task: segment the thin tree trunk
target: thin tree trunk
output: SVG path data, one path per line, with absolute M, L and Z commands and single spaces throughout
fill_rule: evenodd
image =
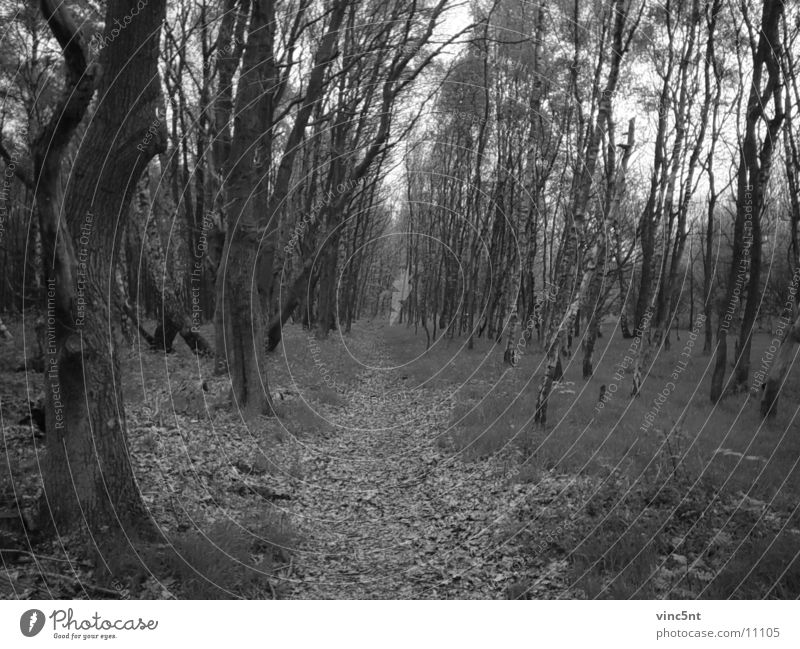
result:
M 727 335 L 732 312 L 744 287 L 744 279 L 749 269 L 748 296 L 740 334 L 740 345 L 737 351 L 734 378 L 734 387 L 746 386 L 749 370 L 752 329 L 760 296 L 761 232 L 760 221 L 764 206 L 764 195 L 771 172 L 772 154 L 784 118 L 780 69 L 781 46 L 779 35 L 779 23 L 784 7 L 783 0 L 768 0 L 764 3 L 758 47 L 753 54 L 753 77 L 747 108 L 744 140 L 741 146 L 737 184 L 737 205 L 731 266 L 725 304 L 726 312 L 720 314 L 718 329 L 717 352 L 711 384 L 710 399 L 714 404 L 722 397 L 727 358 Z M 766 123 L 767 131 L 759 147 L 757 127 L 762 120 Z M 765 111 L 767 102 L 772 102 L 774 116 L 768 120 Z M 762 90 L 762 75 L 765 67 L 767 71 L 766 85 Z M 745 254 L 749 246 L 749 259 Z
M 578 309 L 583 305 L 596 269 L 599 252 L 597 245 L 593 247 L 584 264 L 580 263 L 580 249 L 583 244 L 585 235 L 585 219 L 600 146 L 612 111 L 611 99 L 616 91 L 621 61 L 624 54 L 623 37 L 627 14 L 623 0 L 615 0 L 614 4 L 612 32 L 613 36 L 612 55 L 606 84 L 602 90 L 595 123 L 590 135 L 581 169 L 581 179 L 577 187 L 572 222 L 566 224 L 566 242 L 558 265 L 559 293 L 556 299 L 555 315 L 551 321 L 546 354 L 546 370 L 538 391 L 534 420 L 542 426 L 546 425 L 548 402 L 553 382 L 560 368 L 561 349 L 565 348 L 566 336 L 571 332 Z M 634 125 L 632 121 L 629 127 L 629 139 L 633 138 Z M 594 83 L 599 86 L 599 78 Z

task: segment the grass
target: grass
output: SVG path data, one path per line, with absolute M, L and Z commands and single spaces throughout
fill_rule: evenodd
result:
M 268 368 L 271 384 L 312 398 L 333 401 L 336 394 L 348 388 L 367 360 L 365 342 L 371 340 L 370 327 L 366 324 L 355 323 L 350 333 L 344 334 L 338 331 L 331 332 L 326 340 L 318 341 L 312 332 L 295 325 L 285 326 L 281 344 L 269 357 Z
M 785 599 L 796 598 L 800 588 L 800 555 L 797 550 L 800 545 L 800 534 L 795 531 L 785 531 L 771 539 L 750 538 L 743 543 L 728 560 L 724 568 L 714 579 L 701 596 L 708 599 L 719 599 L 726 598 L 743 599 L 768 598 Z
M 516 369 L 502 363 L 503 347 L 480 338 L 470 351 L 464 339 L 441 338 L 427 351 L 424 337 L 405 327 L 363 322 L 341 337 L 337 331 L 321 344 L 298 326 L 287 326 L 282 346 L 266 359 L 271 388 L 284 396 L 281 418 L 268 424 L 303 439 L 336 433 L 326 421 L 326 412 L 347 405 L 347 393 L 363 369 L 388 355 L 393 374 L 406 390 L 439 390 L 454 400 L 449 429 L 437 443 L 469 462 L 480 462 L 506 449 L 515 464 L 515 481 L 535 486 L 551 475 L 568 476 L 576 484 L 562 492 L 558 506 L 546 510 L 537 502 L 508 530 L 527 551 L 529 578 L 521 577 L 518 597 L 546 564 L 563 560 L 568 565 L 571 594 L 602 598 L 654 597 L 795 597 L 800 595 L 800 516 L 794 511 L 800 489 L 800 439 L 792 396 L 800 392 L 800 371 L 794 370 L 785 384 L 777 418 L 764 422 L 758 414 L 758 399 L 735 393 L 713 407 L 708 401 L 710 358 L 696 345 L 685 370 L 673 381 L 687 333 L 656 357 L 638 398 L 630 398 L 630 374 L 616 378 L 617 366 L 629 353 L 630 342 L 606 324 L 596 349 L 594 377 L 585 382 L 581 376 L 580 340 L 575 341 L 576 355 L 565 364 L 565 376 L 551 395 L 547 428 L 534 427 L 532 420 L 543 355 L 535 341 L 525 349 Z M 265 576 L 276 563 L 290 533 L 274 520 L 261 532 L 241 523 L 237 524 L 210 520 L 195 531 L 175 531 L 172 550 L 152 549 L 161 576 L 184 597 L 272 596 L 272 581 Z M 143 364 L 149 352 L 132 351 L 124 358 L 126 402 L 148 401 L 172 378 L 211 374 L 211 361 L 199 361 L 180 343 L 174 354 Z M 753 340 L 752 369 L 756 369 L 771 337 L 760 333 Z M 25 375 L 8 373 L 16 394 L 24 395 Z M 653 410 L 655 398 L 670 382 L 674 384 L 658 413 Z M 9 368 L 20 354 L 10 346 L 0 349 Z M 26 400 L 19 395 L 11 405 L 4 399 L 4 414 L 17 411 Z M 612 394 L 602 409 L 596 408 L 601 384 Z M 140 445 L 152 455 L 158 444 L 144 435 Z M 253 471 L 270 473 L 270 467 L 253 462 Z M 0 487 L 0 495 L 8 499 L 8 489 Z
M 701 347 L 695 347 L 688 367 L 672 382 L 688 332 L 679 332 L 683 341 L 673 340 L 672 349 L 660 353 L 644 383 L 640 397 L 630 398 L 630 372 L 621 380 L 614 379 L 615 365 L 622 362 L 631 343 L 605 325 L 605 335 L 598 341 L 593 378 L 582 380 L 580 350 L 566 364 L 564 381 L 557 385 L 549 401 L 549 426 L 543 431 L 532 423 L 543 357 L 535 342 L 526 349 L 517 368 L 511 369 L 502 364 L 502 347 L 480 339 L 473 350 L 466 350 L 462 340 L 440 340 L 426 353 L 424 337 L 415 337 L 406 327 L 389 327 L 384 337 L 404 374 L 421 386 L 454 392 L 458 400 L 444 444 L 472 459 L 486 457 L 510 445 L 521 445 L 539 468 L 595 473 L 624 462 L 627 473 L 636 476 L 658 468 L 666 453 L 671 458 L 671 470 L 709 477 L 727 491 L 747 490 L 755 497 L 791 500 L 800 490 L 800 473 L 795 465 L 800 454 L 800 436 L 790 432 L 797 427 L 791 395 L 800 391 L 800 372 L 795 370 L 786 383 L 777 418 L 764 422 L 758 411 L 758 399 L 740 393 L 726 398 L 713 408 L 708 399 L 711 357 L 702 354 Z M 654 398 L 671 383 L 675 386 L 647 431 L 641 429 L 654 407 Z M 757 364 L 771 337 L 759 333 L 753 343 L 753 368 Z M 615 391 L 602 409 L 596 408 L 602 384 Z
M 786 381 L 777 417 L 763 422 L 759 412 L 759 392 L 731 394 L 712 407 L 708 397 L 712 358 L 702 353 L 701 337 L 696 340 L 685 369 L 677 372 L 689 334 L 681 330 L 669 350 L 660 350 L 648 374 L 639 397 L 630 398 L 631 372 L 619 379 L 618 367 L 630 353 L 630 345 L 612 325 L 605 325 L 595 351 L 595 374 L 586 382 L 582 377 L 580 340 L 573 343 L 577 353 L 565 364 L 565 377 L 550 397 L 548 427 L 533 426 L 535 401 L 543 366 L 543 353 L 535 341 L 525 349 L 516 369 L 502 364 L 503 346 L 479 339 L 469 351 L 462 340 L 441 339 L 425 352 L 425 339 L 405 327 L 389 327 L 382 336 L 403 373 L 423 388 L 445 390 L 456 396 L 449 429 L 439 444 L 473 463 L 510 448 L 521 456 L 516 480 L 536 484 L 545 473 L 584 476 L 595 485 L 590 494 L 581 494 L 558 521 L 541 521 L 541 528 L 521 535 L 528 549 L 532 573 L 539 572 L 543 559 L 568 559 L 572 590 L 590 598 L 673 597 L 795 597 L 800 595 L 799 522 L 794 510 L 800 490 L 800 438 L 792 396 L 800 391 L 800 370 L 795 369 Z M 756 370 L 772 336 L 758 333 L 753 340 L 751 373 Z M 611 395 L 602 408 L 596 408 L 603 384 Z M 663 390 L 667 396 L 657 409 L 655 399 Z M 564 528 L 567 512 L 574 523 Z M 756 515 L 747 503 L 762 507 Z
M 291 547 L 297 540 L 293 532 L 279 517 L 255 510 L 241 524 L 232 520 L 212 521 L 197 521 L 196 526 L 190 530 L 170 534 L 166 542 L 158 543 L 146 542 L 137 544 L 135 555 L 129 548 L 112 545 L 103 549 L 103 563 L 110 571 L 110 583 L 125 599 L 131 591 L 139 597 L 190 599 L 280 598 L 280 582 L 276 574 L 289 559 L 285 549 Z

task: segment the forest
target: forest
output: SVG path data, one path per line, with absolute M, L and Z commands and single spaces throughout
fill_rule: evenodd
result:
M 794 366 L 800 340 L 800 2 L 793 0 L 340 0 L 5 0 L 0 11 L 0 417 L 5 460 L 0 471 L 0 599 L 795 599 L 800 597 L 800 371 Z

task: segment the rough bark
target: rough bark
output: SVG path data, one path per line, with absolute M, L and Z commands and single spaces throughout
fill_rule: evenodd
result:
M 119 535 L 153 532 L 133 475 L 128 454 L 117 345 L 121 326 L 114 304 L 114 254 L 123 231 L 133 188 L 148 161 L 165 143 L 160 129 L 148 132 L 154 122 L 159 91 L 158 55 L 160 29 L 165 13 L 164 0 L 154 0 L 122 31 L 114 26 L 129 13 L 129 4 L 120 0 L 110 0 L 106 15 L 106 43 L 100 58 L 103 74 L 99 85 L 98 104 L 75 161 L 64 204 L 58 195 L 60 152 L 41 139 L 34 152 L 39 188 L 37 195 L 46 254 L 54 263 L 46 265 L 48 325 L 54 336 L 47 338 L 45 390 L 49 447 L 44 466 L 44 514 L 59 532 L 76 527 L 87 529 L 99 544 Z M 65 94 L 68 103 L 82 92 L 87 103 L 92 89 L 82 87 L 86 74 L 83 40 L 66 15 L 66 9 L 46 0 L 41 6 L 64 51 L 68 72 Z M 63 116 L 72 116 L 69 108 L 56 112 L 56 134 L 68 140 L 71 131 L 64 129 Z M 66 218 L 59 218 L 63 207 Z
M 795 359 L 795 347 L 800 341 L 800 316 L 799 314 L 793 325 L 788 331 L 781 344 L 765 383 L 760 407 L 761 415 L 765 417 L 773 417 L 777 414 L 778 396 L 784 385 L 790 369 Z
M 265 300 L 272 281 L 272 266 L 278 219 L 288 193 L 294 160 L 311 113 L 325 86 L 326 69 L 336 56 L 336 45 L 347 2 L 340 0 L 333 5 L 326 31 L 318 47 L 301 106 L 297 112 L 276 172 L 274 189 L 267 199 L 263 194 L 268 190 L 253 167 L 254 146 L 260 142 L 265 130 L 262 118 L 267 109 L 263 104 L 274 98 L 260 89 L 271 87 L 274 71 L 270 27 L 271 3 L 266 0 L 256 0 L 253 4 L 250 27 L 237 94 L 233 136 L 229 158 L 231 162 L 230 178 L 226 192 L 230 213 L 225 258 L 218 302 L 223 308 L 225 355 L 232 383 L 234 403 L 247 420 L 261 414 L 273 413 L 266 374 L 263 370 Z M 265 214 L 256 209 L 257 204 L 268 206 Z
M 225 266 L 230 250 L 230 242 L 227 236 L 227 205 L 225 180 L 230 172 L 230 156 L 233 107 L 233 79 L 240 62 L 244 48 L 244 34 L 250 11 L 250 0 L 225 0 L 222 16 L 215 46 L 216 56 L 217 91 L 212 109 L 214 129 L 212 140 L 212 173 L 216 173 L 218 189 L 215 195 L 216 207 L 221 216 L 221 222 L 225 231 L 221 237 L 223 241 L 217 265 L 214 285 L 215 297 L 214 325 L 215 329 L 215 374 L 223 374 L 227 369 L 227 361 L 225 353 L 224 306 L 220 298 L 223 293 Z

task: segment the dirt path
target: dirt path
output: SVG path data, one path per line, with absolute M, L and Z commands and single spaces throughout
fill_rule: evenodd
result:
M 334 431 L 315 448 L 314 468 L 306 472 L 304 483 L 295 494 L 289 510 L 305 541 L 295 560 L 295 582 L 285 585 L 288 598 L 502 598 L 517 579 L 521 560 L 510 546 L 502 546 L 497 531 L 503 527 L 503 515 L 513 515 L 516 494 L 521 494 L 523 487 L 512 484 L 501 459 L 466 464 L 436 444 L 439 437 L 447 428 L 451 407 L 446 391 L 402 389 L 402 371 L 390 369 L 390 362 L 379 342 L 371 346 L 370 358 L 356 387 L 347 395 L 347 404 L 329 419 Z M 553 582 L 545 579 L 541 588 L 553 595 Z

